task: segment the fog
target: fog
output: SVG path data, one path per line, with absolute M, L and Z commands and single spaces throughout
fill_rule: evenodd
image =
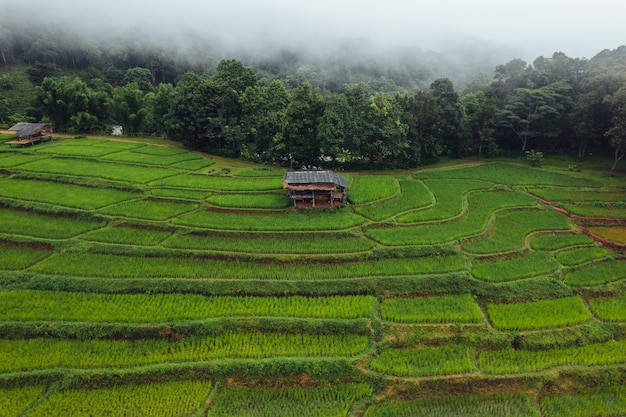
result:
M 130 34 L 137 39 L 165 42 L 183 50 L 192 39 L 200 39 L 218 47 L 226 54 L 246 53 L 260 55 L 271 49 L 292 48 L 314 54 L 336 53 L 349 44 L 353 49 L 381 54 L 411 48 L 448 54 L 475 53 L 479 56 L 493 56 L 493 61 L 500 63 L 519 57 L 531 62 L 538 56 L 549 56 L 558 50 L 572 57 L 590 58 L 604 49 L 613 49 L 626 42 L 626 31 L 622 25 L 626 13 L 626 3 L 613 0 L 579 1 L 524 0 L 517 2 L 498 0 L 440 0 L 431 2 L 402 0 L 324 0 L 308 1 L 286 0 L 182 0 L 173 1 L 153 0 L 110 0 L 104 1 L 82 0 L 0 0 L 0 16 L 23 20 L 27 24 L 62 24 L 67 31 L 78 31 L 88 37 L 126 35 Z

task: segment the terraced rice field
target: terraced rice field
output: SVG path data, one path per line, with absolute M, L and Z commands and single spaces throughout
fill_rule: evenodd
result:
M 566 170 L 500 162 L 399 174 L 349 173 L 348 205 L 334 210 L 296 210 L 281 188 L 284 170 L 213 160 L 179 148 L 95 139 L 60 140 L 24 149 L 0 147 L 0 355 L 0 415 L 15 416 L 66 415 L 322 416 L 626 416 L 623 387 L 626 383 L 626 257 L 622 250 L 624 189 L 614 179 L 605 185 L 599 177 L 571 176 Z M 612 245 L 603 248 L 590 235 L 604 236 Z

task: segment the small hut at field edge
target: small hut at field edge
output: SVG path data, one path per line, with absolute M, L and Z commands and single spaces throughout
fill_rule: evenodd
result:
M 288 196 L 294 200 L 294 206 L 301 208 L 313 207 L 322 208 L 330 208 L 344 204 L 345 205 L 348 185 L 344 176 L 330 171 L 317 171 L 306 170 L 302 171 L 291 171 L 287 172 L 284 178 L 283 188 L 288 189 Z

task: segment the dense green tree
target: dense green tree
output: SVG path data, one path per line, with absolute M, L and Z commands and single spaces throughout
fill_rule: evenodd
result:
M 334 94 L 326 99 L 324 113 L 320 120 L 318 135 L 321 153 L 326 157 L 331 158 L 333 166 L 335 165 L 339 155 L 343 154 L 347 148 L 347 144 L 348 129 L 350 122 L 350 108 L 345 94 Z
M 617 165 L 624 157 L 626 153 L 626 82 L 619 90 L 605 99 L 612 108 L 614 115 L 611 120 L 611 126 L 605 134 L 609 139 L 610 146 L 614 149 L 614 161 L 610 170 L 611 175 L 614 175 Z
M 102 124 L 105 118 L 103 96 L 94 92 L 85 82 L 78 78 L 61 77 L 57 80 L 47 77 L 37 89 L 37 103 L 45 116 L 54 124 L 58 131 L 87 132 L 101 130 Z
M 477 153 L 479 159 L 486 147 L 492 155 L 497 152 L 497 146 L 495 143 L 494 132 L 496 112 L 495 100 L 491 97 L 486 96 L 483 92 L 465 94 L 460 100 L 464 110 L 462 125 L 463 136 L 466 142 L 466 146 L 469 151 Z
M 257 85 L 247 88 L 241 97 L 242 113 L 241 125 L 247 138 L 243 153 L 247 158 L 269 161 L 273 160 L 272 148 L 275 140 L 282 133 L 284 114 L 290 98 L 289 93 L 283 82 L 279 80 L 275 80 L 266 86 Z
M 317 135 L 321 116 L 324 110 L 324 98 L 310 83 L 306 82 L 296 88 L 289 104 L 286 109 L 282 135 L 277 141 L 277 150 L 293 164 L 314 165 L 318 162 L 320 155 L 320 149 Z
M 439 108 L 439 116 L 437 126 L 437 135 L 443 143 L 447 150 L 454 155 L 458 156 L 467 154 L 468 149 L 465 149 L 461 141 L 461 130 L 462 108 L 459 102 L 458 94 L 454 89 L 452 82 L 446 78 L 442 78 L 434 81 L 430 86 L 430 92 Z
M 170 108 L 165 123 L 167 127 L 169 137 L 175 140 L 182 142 L 192 149 L 204 149 L 207 145 L 207 138 L 208 120 L 207 116 L 208 98 L 208 87 L 206 81 L 194 73 L 187 72 L 176 85 Z
M 107 108 L 113 122 L 122 126 L 126 134 L 135 134 L 140 132 L 144 119 L 149 108 L 144 99 L 144 94 L 134 81 L 122 87 L 117 87 L 113 89 L 112 96 L 107 102 Z
M 370 103 L 366 112 L 364 121 L 365 127 L 365 135 L 362 148 L 362 154 L 368 158 L 371 165 L 385 165 L 391 162 L 397 163 L 399 159 L 404 161 L 408 146 L 406 138 L 408 127 L 402 120 L 402 112 L 398 102 L 395 97 L 383 92 L 378 92 L 371 98 Z
M 570 105 L 570 99 L 565 93 L 571 88 L 566 81 L 561 81 L 539 88 L 518 88 L 508 99 L 506 103 L 499 113 L 499 121 L 502 126 L 510 128 L 521 142 L 521 150 L 526 151 L 530 139 L 538 137 L 553 137 L 559 133 L 559 127 L 554 121 L 558 119 L 565 108 Z

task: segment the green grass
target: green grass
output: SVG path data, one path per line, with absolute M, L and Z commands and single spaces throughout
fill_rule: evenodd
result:
M 381 302 L 381 315 L 383 320 L 401 323 L 452 323 L 456 322 L 467 323 L 476 323 L 484 321 L 484 317 L 478 305 L 471 295 L 467 294 L 461 295 L 451 295 L 409 298 L 404 298 L 386 299 Z
M 95 188 L 69 184 L 63 184 L 43 181 L 12 179 L 0 180 L 0 197 L 4 197 L 21 200 L 38 202 L 74 208 L 89 210 L 95 210 L 113 204 L 129 200 L 141 198 L 142 194 L 109 189 Z
M 140 385 L 124 385 L 95 389 L 90 388 L 66 390 L 53 393 L 47 397 L 30 412 L 29 417 L 63 415 L 69 416 L 100 417 L 117 415 L 129 417 L 134 416 L 151 416 L 155 417 L 182 416 L 188 416 L 201 406 L 208 396 L 212 386 L 212 382 L 194 381 L 182 381 Z
M 27 163 L 42 160 L 47 160 L 49 158 L 36 155 L 26 154 L 10 154 L 0 158 L 0 168 L 10 168 L 18 166 Z
M 509 349 L 497 351 L 487 351 L 480 354 L 479 359 L 479 367 L 483 372 L 497 374 L 506 374 L 526 372 L 535 372 L 559 366 L 592 366 L 612 364 L 626 362 L 626 341 L 611 341 L 606 343 L 590 344 L 578 347 L 559 348 L 535 351 Z
M 252 358 L 257 359 L 281 356 L 349 356 L 358 354 L 367 348 L 369 342 L 366 336 L 348 334 L 330 335 L 290 334 L 250 332 L 228 332 L 208 337 L 189 337 L 179 341 L 157 340 L 140 340 L 136 341 L 122 340 L 66 340 L 39 338 L 20 340 L 0 340 L 0 356 L 4 359 L 0 364 L 0 372 L 18 372 L 38 369 L 61 368 L 83 368 L 126 367 L 162 363 L 204 361 L 219 358 Z
M 158 199 L 148 199 L 128 202 L 124 202 L 116 205 L 110 206 L 100 211 L 101 213 L 109 215 L 127 217 L 148 220 L 158 220 L 163 221 L 189 212 L 199 208 L 199 204 L 187 202 L 180 202 L 172 200 Z
M 406 349 L 387 349 L 382 351 L 379 356 L 374 358 L 370 364 L 371 369 L 384 374 L 389 374 L 399 376 L 414 376 L 459 374 L 473 371 L 475 368 L 470 356 L 469 348 L 457 345 L 452 346 L 432 347 L 426 347 Z
M 586 191 L 567 189 L 539 188 L 530 188 L 529 192 L 542 198 L 549 201 L 602 201 L 609 202 L 626 201 L 626 195 L 622 192 L 610 192 L 590 191 Z
M 153 188 L 151 191 L 152 196 L 156 197 L 160 197 L 176 199 L 191 200 L 203 200 L 207 198 L 210 194 L 210 192 L 177 189 L 159 188 Z
M 274 212 L 259 210 L 246 212 L 245 215 L 235 210 L 204 210 L 195 212 L 174 220 L 174 223 L 182 225 L 220 230 L 247 231 L 290 231 L 339 230 L 351 228 L 360 225 L 365 222 L 364 218 L 345 209 L 336 209 L 332 212 L 313 210 L 292 210 L 281 212 Z
M 171 235 L 171 231 L 134 227 L 130 225 L 119 225 L 119 226 L 103 228 L 93 231 L 81 236 L 81 239 L 98 242 L 119 244 L 151 246 L 157 245 Z
M 316 263 L 310 262 L 304 268 L 302 263 L 286 262 L 265 262 L 261 269 L 258 261 L 214 260 L 198 257 L 143 257 L 87 253 L 74 253 L 65 252 L 56 254 L 33 267 L 33 271 L 59 275 L 112 278 L 161 278 L 170 277 L 174 278 L 273 279 L 331 279 L 376 276 L 416 275 L 453 272 L 463 270 L 465 266 L 465 258 L 461 256 L 369 260 L 356 262 L 326 263 L 322 262 Z
M 220 194 L 211 196 L 206 200 L 211 204 L 222 207 L 237 208 L 248 208 L 271 209 L 283 209 L 289 207 L 293 204 L 292 201 L 285 193 L 281 194 L 251 194 Z
M 208 410 L 207 417 L 334 417 L 347 416 L 352 404 L 359 399 L 372 394 L 372 387 L 366 384 L 347 383 L 332 387 L 312 388 L 304 388 L 294 387 L 270 389 L 258 388 L 227 388 L 218 395 L 214 403 Z
M 622 416 L 626 413 L 626 386 L 614 386 L 612 387 L 602 387 L 589 389 L 572 394 L 563 394 L 549 395 L 544 397 L 541 402 L 541 409 L 545 417 L 599 417 Z
M 202 156 L 189 152 L 184 151 L 180 152 L 180 149 L 172 148 L 162 148 L 150 146 L 130 150 L 113 153 L 101 157 L 102 160 L 138 164 L 153 165 L 166 166 L 188 161 L 203 160 Z M 165 154 L 145 153 L 147 151 L 139 152 L 145 148 L 166 149 L 176 151 L 176 154 Z
M 597 318 L 604 321 L 621 322 L 626 322 L 626 294 L 618 297 L 606 297 L 590 299 L 588 302 L 591 309 Z
M 11 388 L 0 388 L 0 412 L 2 416 L 21 416 L 28 406 L 34 402 L 43 392 L 43 388 L 40 386 L 25 386 L 27 387 Z
M 592 238 L 583 234 L 560 233 L 544 234 L 534 237 L 531 242 L 531 247 L 536 250 L 551 251 L 579 245 L 587 245 L 595 242 Z
M 387 401 L 370 407 L 364 417 L 498 417 L 540 417 L 539 413 L 527 394 L 502 394 L 491 396 L 464 395 L 437 397 L 415 401 Z
M 189 154 L 190 152 L 182 148 L 167 146 L 143 145 L 132 149 L 132 152 L 141 154 L 159 156 L 163 156 L 167 157 L 175 155 Z M 196 159 L 202 158 L 201 156 L 196 154 L 191 155 Z
M 0 207 L 0 232 L 5 233 L 43 238 L 62 239 L 69 238 L 85 232 L 103 227 L 106 224 L 102 221 L 59 216 L 49 216 L 28 211 L 14 210 Z
M 53 253 L 52 248 L 44 246 L 36 246 L 32 245 L 11 243 L 0 240 L 0 270 L 20 270 L 28 267 L 44 259 Z
M 262 191 L 277 190 L 282 188 L 282 178 L 242 178 L 204 175 L 190 174 L 185 174 L 166 178 L 155 182 L 150 185 L 157 186 L 178 187 L 183 188 L 222 191 Z
M 565 282 L 570 285 L 575 286 L 588 286 L 599 285 L 615 281 L 626 278 L 626 262 L 606 261 L 581 268 L 575 270 L 566 274 L 565 277 Z
M 223 317 L 276 317 L 330 319 L 347 319 L 366 318 L 371 316 L 374 303 L 372 296 L 290 297 L 238 297 L 222 296 L 206 297 L 201 295 L 187 294 L 96 294 L 52 291 L 16 290 L 14 291 L 0 291 L 0 319 L 7 321 L 41 321 L 45 320 L 101 323 L 105 322 L 158 323 L 186 320 L 200 320 Z
M 488 304 L 487 309 L 489 317 L 495 328 L 502 330 L 530 330 L 568 326 L 585 322 L 592 318 L 591 314 L 587 309 L 583 301 L 580 297 L 567 297 L 551 300 L 543 300 L 532 302 L 509 304 Z
M 55 142 L 55 146 L 76 146 L 80 147 L 91 146 L 104 147 L 111 148 L 117 150 L 126 150 L 133 149 L 144 145 L 137 143 L 125 142 L 112 139 L 111 140 L 107 139 L 85 138 L 81 138 L 79 139 L 63 139 Z
M 612 207 L 608 206 L 604 206 L 569 204 L 564 204 L 563 207 L 564 208 L 571 213 L 580 216 L 590 217 L 607 218 L 626 218 L 626 207 L 620 206 Z
M 80 146 L 73 145 L 69 146 L 63 146 L 64 141 L 58 146 L 47 146 L 37 150 L 37 154 L 46 154 L 77 157 L 88 157 L 95 158 L 116 152 L 120 150 L 110 147 L 92 145 Z
M 360 236 L 348 233 L 334 232 L 328 233 L 324 232 L 303 234 L 299 233 L 273 233 L 269 234 L 229 232 L 197 232 L 195 233 L 177 233 L 162 244 L 167 247 L 181 249 L 227 251 L 249 253 L 324 254 L 368 251 L 374 248 L 374 243 Z
M 430 223 L 425 225 L 406 227 L 369 228 L 365 231 L 367 236 L 384 245 L 431 245 L 449 242 L 481 233 L 485 230 L 494 211 L 501 209 L 515 207 L 531 207 L 536 205 L 536 200 L 523 193 L 499 191 L 495 192 L 481 192 L 470 195 L 468 199 L 469 207 L 465 216 L 455 221 L 443 223 Z
M 450 178 L 463 179 L 471 179 L 487 181 L 499 184 L 514 185 L 534 185 L 573 187 L 599 187 L 603 184 L 591 179 L 577 177 L 533 167 L 515 164 L 496 162 L 479 164 L 478 165 L 455 168 L 426 171 L 421 172 L 414 175 L 422 179 L 446 179 Z
M 551 210 L 542 209 L 538 210 L 513 211 L 497 215 L 494 229 L 491 235 L 482 240 L 468 243 L 462 246 L 464 249 L 470 252 L 483 254 L 515 251 L 524 248 L 525 244 L 525 237 L 533 232 L 551 230 L 567 230 L 571 228 L 569 220 L 565 215 Z
M 399 180 L 401 192 L 392 198 L 362 206 L 356 207 L 355 212 L 373 220 L 378 221 L 389 218 L 410 210 L 426 207 L 434 203 L 434 198 L 426 186 L 421 182 L 410 180 Z
M 49 158 L 49 159 L 37 161 L 21 165 L 18 169 L 22 170 L 75 176 L 100 178 L 117 181 L 125 181 L 143 184 L 165 177 L 175 175 L 178 171 L 161 168 L 151 168 L 105 162 L 65 158 Z
M 282 170 L 278 170 L 271 168 L 272 169 L 262 168 L 249 168 L 245 169 L 237 170 L 234 175 L 238 177 L 278 177 L 283 178 L 286 172 L 287 171 Z
M 361 204 L 368 203 L 392 197 L 401 190 L 397 180 L 393 177 L 389 176 L 365 175 L 358 175 L 353 177 L 353 181 L 348 191 L 348 200 L 354 204 Z
M 598 227 L 591 227 L 587 230 L 603 238 L 616 243 L 626 244 L 626 227 L 615 226 L 605 227 L 600 226 Z
M 480 261 L 475 263 L 472 269 L 472 273 L 476 278 L 492 282 L 500 282 L 541 275 L 550 273 L 558 270 L 559 265 L 552 255 L 542 252 L 534 252 L 529 255 L 515 258 L 492 261 Z
M 189 171 L 197 171 L 205 168 L 215 164 L 215 161 L 207 158 L 203 158 L 201 159 L 196 159 L 178 162 L 170 165 L 170 167 L 175 168 L 181 169 Z
M 559 252 L 556 257 L 558 262 L 565 266 L 575 266 L 594 261 L 602 260 L 607 257 L 610 253 L 608 250 L 600 247 L 582 247 Z
M 397 220 L 401 223 L 414 223 L 450 219 L 459 216 L 463 213 L 464 200 L 468 192 L 478 190 L 489 188 L 493 185 L 482 181 L 472 180 L 446 179 L 432 179 L 423 181 L 435 197 L 435 205 L 431 208 L 426 209 L 413 212 L 399 216 Z

